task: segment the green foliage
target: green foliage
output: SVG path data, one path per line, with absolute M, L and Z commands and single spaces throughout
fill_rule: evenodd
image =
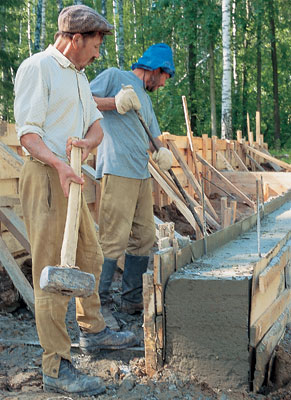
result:
M 123 11 L 125 54 L 125 69 L 130 69 L 131 65 L 139 58 L 147 47 L 154 43 L 165 42 L 173 48 L 176 71 L 175 77 L 167 81 L 166 86 L 151 94 L 152 101 L 162 130 L 176 134 L 186 135 L 186 128 L 181 96 L 186 95 L 190 115 L 195 122 L 195 134 L 211 133 L 209 60 L 208 55 L 210 42 L 214 44 L 216 96 L 217 128 L 220 133 L 222 61 L 221 34 L 221 0 L 123 0 Z M 251 130 L 255 131 L 257 79 L 257 38 L 258 20 L 262 27 L 260 47 L 262 55 L 262 102 L 261 131 L 270 146 L 274 146 L 273 88 L 272 67 L 270 49 L 270 30 L 268 16 L 268 2 L 261 0 L 249 0 L 250 14 L 246 15 L 246 0 L 236 0 L 236 12 L 233 17 L 236 24 L 237 33 L 234 41 L 232 36 L 232 50 L 236 56 L 238 84 L 236 88 L 233 84 L 233 117 L 234 131 L 241 129 L 245 123 L 246 111 L 250 112 Z M 29 55 L 28 38 L 28 4 L 30 4 L 30 24 L 32 52 L 34 48 L 37 0 L 1 0 L 0 13 L 0 118 L 13 121 L 13 82 L 18 66 Z M 281 131 L 281 145 L 291 147 L 290 130 L 291 111 L 290 106 L 290 45 L 288 41 L 290 34 L 290 6 L 285 0 L 274 1 L 278 64 Z M 117 66 L 114 36 L 107 36 L 99 59 L 86 69 L 88 80 L 92 79 L 106 67 Z M 46 17 L 46 46 L 54 41 L 54 35 L 57 30 L 58 7 L 56 0 L 47 0 Z M 83 3 L 101 12 L 101 0 L 84 0 Z M 113 24 L 113 13 L 112 0 L 107 0 L 107 19 Z M 242 74 L 245 67 L 247 80 L 243 88 L 242 84 Z M 63 0 L 64 7 L 73 4 L 73 0 Z M 245 111 L 243 114 L 243 93 L 245 97 Z M 246 36 L 248 41 L 247 49 L 245 45 Z

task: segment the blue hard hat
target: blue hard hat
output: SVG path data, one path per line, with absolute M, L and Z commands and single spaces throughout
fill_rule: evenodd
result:
M 167 73 L 172 77 L 173 77 L 175 73 L 175 69 L 173 59 L 172 51 L 168 44 L 160 43 L 150 46 L 138 60 L 136 63 L 132 64 L 131 69 L 133 70 L 137 68 L 141 68 L 147 70 L 154 70 L 160 68 Z

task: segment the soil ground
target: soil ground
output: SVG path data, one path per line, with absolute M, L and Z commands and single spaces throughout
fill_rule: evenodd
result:
M 77 368 L 90 375 L 98 375 L 104 380 L 107 390 L 105 394 L 98 396 L 99 400 L 111 399 L 126 400 L 248 400 L 291 400 L 291 326 L 287 327 L 285 336 L 276 352 L 272 377 L 272 385 L 263 389 L 262 393 L 256 394 L 249 392 L 224 392 L 218 388 L 210 388 L 206 382 L 198 382 L 195 376 L 188 376 L 176 372 L 170 365 L 166 365 L 150 379 L 146 376 L 143 346 L 143 315 L 130 316 L 118 311 L 120 296 L 122 270 L 117 270 L 112 287 L 112 311 L 117 320 L 121 330 L 132 330 L 137 335 L 140 348 L 120 351 L 103 351 L 94 356 L 86 356 L 80 353 L 78 346 L 79 329 L 75 319 L 75 305 L 73 299 L 70 303 L 67 315 L 67 326 L 72 342 L 72 356 L 73 362 Z M 9 312 L 5 311 L 0 311 L 0 400 L 77 400 L 81 397 L 72 395 L 63 395 L 55 393 L 43 393 L 42 388 L 41 360 L 42 350 L 39 344 L 33 314 L 25 307 L 24 303 L 20 303 L 17 309 Z M 174 221 L 176 230 L 182 235 L 191 237 L 193 232 L 178 211 L 170 206 L 165 208 L 158 216 L 165 221 Z M 96 397 L 82 397 L 84 399 L 93 399 Z
M 77 347 L 79 331 L 75 318 L 75 308 L 73 299 L 69 305 L 67 316 L 67 326 L 72 342 L 72 358 L 75 365 L 82 371 L 91 375 L 98 375 L 104 380 L 107 390 L 105 394 L 98 397 L 99 400 L 108 399 L 133 400 L 181 400 L 239 400 L 243 399 L 264 400 L 291 400 L 291 384 L 290 380 L 291 362 L 291 327 L 286 332 L 284 339 L 277 352 L 277 367 L 273 387 L 265 388 L 263 394 L 254 394 L 246 392 L 223 392 L 218 388 L 210 388 L 206 382 L 197 382 L 194 376 L 191 377 L 176 373 L 168 364 L 151 379 L 146 376 L 144 353 L 140 348 L 120 351 L 103 351 L 94 356 L 83 356 Z M 41 360 L 42 350 L 38 343 L 38 339 L 33 315 L 23 305 L 12 313 L 0 312 L 0 400 L 7 400 L 79 400 L 79 396 L 44 393 L 42 389 Z M 129 329 L 135 332 L 139 341 L 139 346 L 143 348 L 143 315 L 137 315 L 131 316 L 118 312 L 118 306 L 113 305 L 112 310 L 122 330 Z M 113 298 L 118 304 L 120 292 L 121 271 L 117 271 L 113 285 Z

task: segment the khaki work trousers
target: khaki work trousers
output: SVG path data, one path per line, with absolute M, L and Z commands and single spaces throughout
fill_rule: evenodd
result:
M 61 251 L 67 210 L 67 199 L 64 197 L 56 170 L 29 157 L 22 168 L 20 180 L 20 195 L 24 219 L 32 250 L 32 267 L 35 302 L 35 313 L 37 330 L 41 346 L 44 350 L 42 364 L 44 374 L 53 377 L 57 377 L 61 358 L 71 360 L 70 350 L 71 342 L 66 327 L 65 318 L 70 297 L 65 295 L 50 293 L 40 289 L 39 282 L 42 269 L 46 266 L 55 266 L 60 264 Z M 76 316 L 79 326 L 87 332 L 100 332 L 106 327 L 100 309 L 100 301 L 98 293 L 99 280 L 103 261 L 103 254 L 97 239 L 94 223 L 83 195 L 82 199 L 76 261 L 77 266 L 83 271 L 94 274 L 96 281 L 96 289 L 94 294 L 87 298 L 76 298 Z
M 126 252 L 132 255 L 141 256 L 148 256 L 149 252 L 155 241 L 155 226 L 153 212 L 153 207 L 151 177 L 145 180 L 121 177 L 113 175 L 105 175 L 102 179 L 102 186 L 99 215 L 99 234 L 100 242 L 103 252 L 105 258 L 117 259 Z

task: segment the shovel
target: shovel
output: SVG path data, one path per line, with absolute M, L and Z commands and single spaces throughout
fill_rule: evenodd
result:
M 40 278 L 40 287 L 44 290 L 53 293 L 77 297 L 88 297 L 92 295 L 95 289 L 95 279 L 94 274 L 83 272 L 75 265 L 79 226 L 81 199 L 81 185 L 71 181 L 69 192 L 67 212 L 65 228 L 61 252 L 61 264 L 58 266 L 46 266 L 42 271 Z M 76 174 L 81 177 L 81 157 L 82 153 L 81 149 L 72 145 L 71 158 L 71 166 Z
M 202 234 L 204 235 L 204 230 L 199 218 L 194 208 L 190 202 L 186 193 L 175 175 L 171 168 L 168 171 L 168 172 L 172 178 L 181 194 L 183 197 L 197 224 Z M 159 150 L 159 146 L 157 144 L 148 127 L 141 114 L 138 110 L 135 110 L 135 112 L 151 142 L 152 142 L 153 146 L 157 152 Z M 205 240 L 204 243 L 204 251 L 206 254 L 205 244 Z

